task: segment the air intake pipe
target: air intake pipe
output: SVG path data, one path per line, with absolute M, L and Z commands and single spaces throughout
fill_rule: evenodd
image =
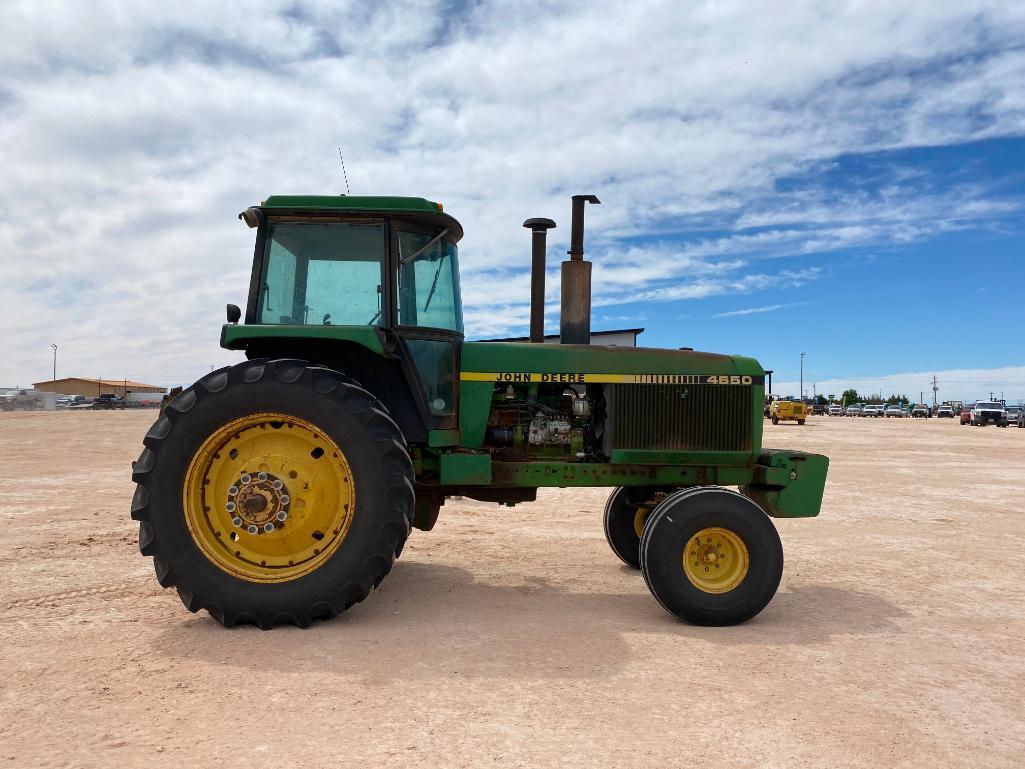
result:
M 591 262 L 584 260 L 584 203 L 600 204 L 600 200 L 594 195 L 573 195 L 572 203 L 571 247 L 568 252 L 570 259 L 562 263 L 561 284 L 561 301 L 560 342 L 564 344 L 590 344 L 591 290 Z
M 556 223 L 552 219 L 542 218 L 532 218 L 524 221 L 523 226 L 532 230 L 532 261 L 531 284 L 530 327 L 530 343 L 544 343 L 544 311 L 545 289 L 546 253 L 546 238 L 547 230 L 556 227 Z

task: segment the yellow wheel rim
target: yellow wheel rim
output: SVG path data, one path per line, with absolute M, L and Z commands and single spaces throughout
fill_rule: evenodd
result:
M 221 570 L 244 580 L 256 582 L 285 582 L 315 571 L 337 551 L 347 535 L 355 509 L 355 486 L 349 465 L 339 446 L 311 422 L 280 413 L 257 413 L 225 424 L 207 439 L 193 457 L 186 474 L 183 490 L 183 509 L 190 534 L 202 553 Z
M 749 569 L 749 557 L 747 548 L 742 539 L 733 531 L 719 527 L 708 527 L 696 533 L 686 545 L 683 554 L 683 569 L 690 582 L 696 587 L 706 593 L 719 594 L 734 590 L 744 579 Z
M 639 538 L 643 536 L 643 531 L 644 525 L 650 513 L 650 508 L 643 506 L 637 508 L 634 518 L 634 528 L 635 532 Z

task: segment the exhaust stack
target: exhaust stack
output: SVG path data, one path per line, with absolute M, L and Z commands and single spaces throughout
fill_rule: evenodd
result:
M 532 261 L 531 282 L 530 343 L 544 343 L 544 311 L 545 289 L 546 253 L 546 238 L 547 230 L 557 226 L 553 220 L 545 218 L 532 218 L 524 221 L 523 226 L 532 230 Z
M 571 247 L 568 252 L 570 259 L 562 263 L 561 284 L 561 301 L 560 342 L 564 344 L 590 344 L 591 290 L 591 275 L 592 263 L 584 259 L 584 203 L 600 204 L 600 200 L 594 195 L 573 195 L 572 203 Z

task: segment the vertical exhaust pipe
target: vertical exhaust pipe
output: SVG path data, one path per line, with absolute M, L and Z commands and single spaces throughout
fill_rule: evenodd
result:
M 584 260 L 584 203 L 600 204 L 600 200 L 594 195 L 573 195 L 572 203 L 571 247 L 568 252 L 570 259 L 562 263 L 561 288 L 560 342 L 564 344 L 590 344 L 591 290 L 591 262 Z
M 545 289 L 546 253 L 546 231 L 557 226 L 553 220 L 545 218 L 532 218 L 524 221 L 523 226 L 532 230 L 532 261 L 531 284 L 530 327 L 530 343 L 544 343 L 544 311 Z

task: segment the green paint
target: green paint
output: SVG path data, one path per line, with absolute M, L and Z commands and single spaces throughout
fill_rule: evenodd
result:
M 460 431 L 455 429 L 439 429 L 428 431 L 428 446 L 433 447 L 442 447 L 455 446 L 459 445 Z
M 461 382 L 459 393 L 459 420 L 462 445 L 469 448 L 478 448 L 483 445 L 492 398 L 494 383 L 488 382 Z
M 440 455 L 440 481 L 442 485 L 490 485 L 492 481 L 492 464 L 490 456 L 486 454 L 465 454 L 450 453 Z
M 274 195 L 264 200 L 260 207 L 269 213 L 274 213 L 273 209 L 301 209 L 322 211 L 327 210 L 350 211 L 359 212 L 372 211 L 404 213 L 439 213 L 442 209 L 438 203 L 417 197 L 383 196 L 349 196 L 295 195 Z
M 257 341 L 270 338 L 277 339 L 294 339 L 298 341 L 311 341 L 352 342 L 360 345 L 375 353 L 384 355 L 385 351 L 375 327 L 367 326 L 321 325 L 302 326 L 282 325 L 245 325 L 227 324 L 222 327 L 221 346 L 227 349 L 244 350 L 250 341 Z
M 751 358 L 690 351 L 591 345 L 559 345 L 494 342 L 468 342 L 463 345 L 461 370 L 469 372 L 563 372 L 649 374 L 714 374 L 764 376 L 764 371 L 757 361 Z
M 750 485 L 741 485 L 741 491 L 762 507 L 771 517 L 815 517 L 820 512 L 829 461 L 825 456 L 794 451 L 766 450 L 759 457 L 760 476 Z
M 642 464 L 646 465 L 691 464 L 750 465 L 752 457 L 751 452 L 674 451 L 623 449 L 613 449 L 610 457 L 612 464 Z

